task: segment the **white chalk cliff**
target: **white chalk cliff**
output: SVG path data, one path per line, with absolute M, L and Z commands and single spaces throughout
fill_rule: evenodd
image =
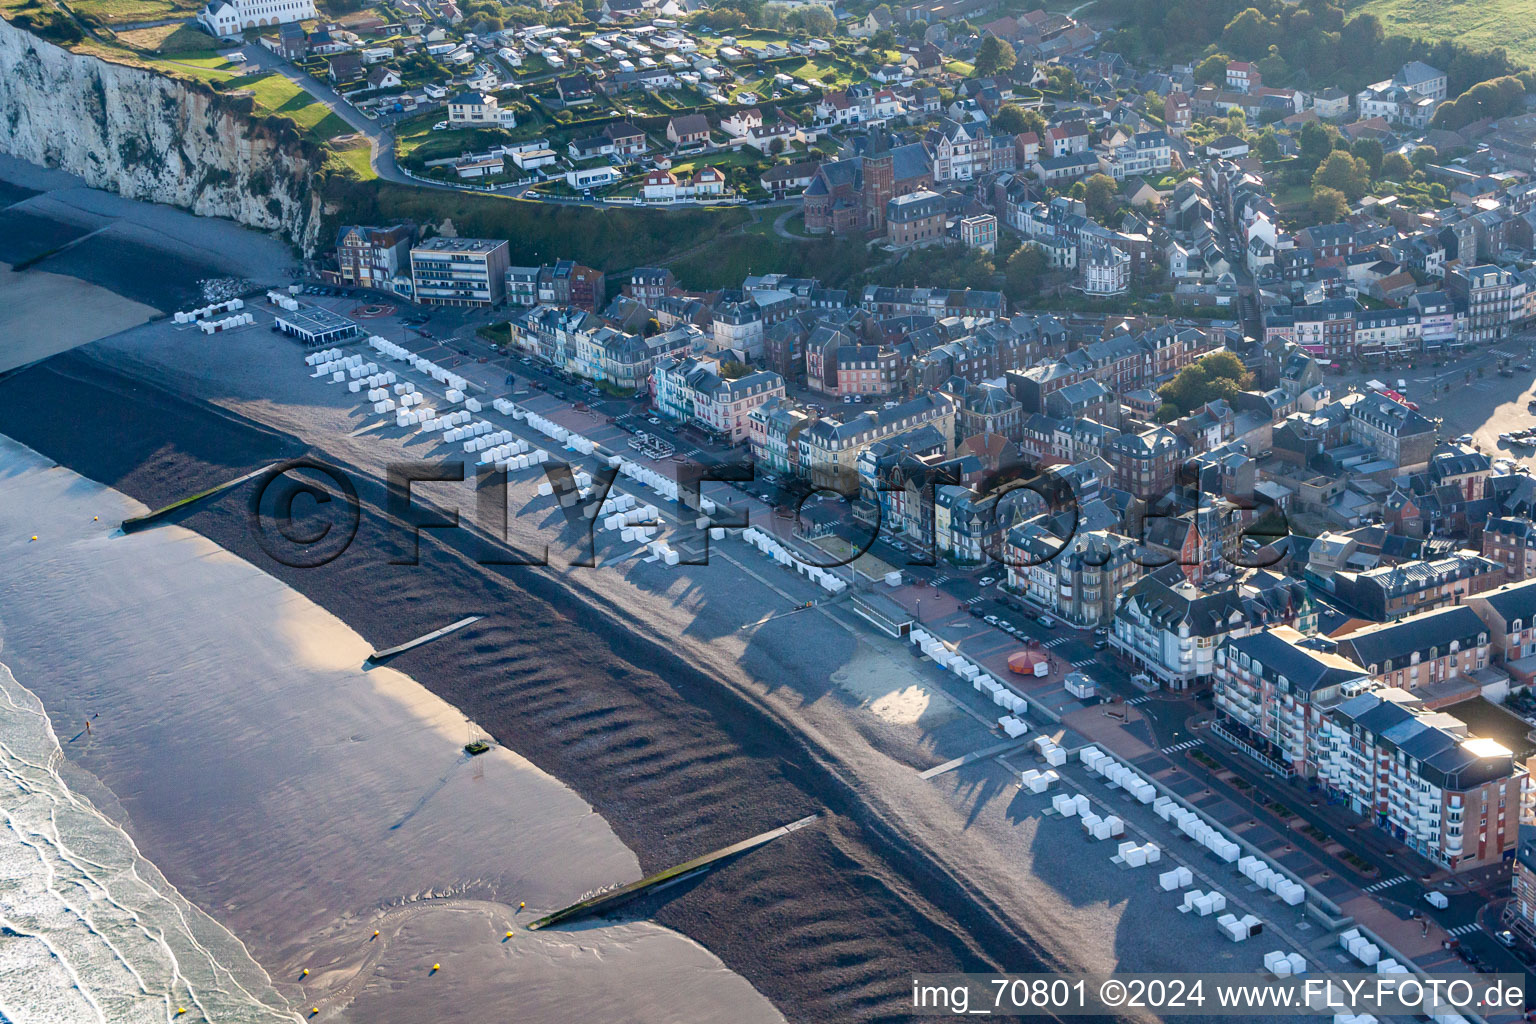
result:
M 323 162 L 319 149 L 284 124 L 250 116 L 250 98 L 222 95 L 201 84 L 181 82 L 145 69 L 121 65 L 64 50 L 0 19 L 0 151 L 27 161 L 72 172 L 91 185 L 131 198 L 176 205 L 200 215 L 224 217 L 255 228 L 277 231 L 308 253 L 314 250 L 320 228 L 320 204 L 310 181 Z

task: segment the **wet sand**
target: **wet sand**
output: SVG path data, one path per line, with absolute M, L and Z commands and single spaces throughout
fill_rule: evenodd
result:
M 583 891 L 640 877 L 639 862 L 579 796 L 505 747 L 471 759 L 461 746 L 480 732 L 464 716 L 394 668 L 361 668 L 370 645 L 338 620 L 286 586 L 193 532 L 174 526 L 123 536 L 112 527 L 142 505 L 0 440 L 0 522 L 38 524 L 0 535 L 0 632 L 5 660 L 46 706 L 71 763 L 110 785 L 113 808 L 153 862 L 198 906 L 208 909 L 243 939 L 293 1005 L 361 1021 L 558 1019 L 576 1002 L 591 1019 L 669 1022 L 716 1018 L 769 1023 L 782 1019 L 767 1001 L 695 942 L 648 922 L 532 933 L 519 926 Z
M 109 289 L 68 276 L 34 269 L 14 273 L 9 265 L 0 261 L 0 373 L 21 366 L 152 319 L 164 311 L 120 296 Z

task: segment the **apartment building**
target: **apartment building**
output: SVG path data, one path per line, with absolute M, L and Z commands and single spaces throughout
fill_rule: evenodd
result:
M 1333 595 L 1356 613 L 1374 621 L 1386 621 L 1461 603 L 1468 596 L 1492 589 L 1505 581 L 1501 565 L 1493 560 L 1467 551 L 1443 558 L 1378 567 L 1364 572 L 1337 571 L 1331 578 Z
M 414 229 L 405 223 L 388 227 L 344 226 L 338 233 L 336 245 L 339 282 L 344 285 L 388 291 L 396 291 L 396 281 L 409 273 L 411 243 L 414 237 Z
M 1157 427 L 1139 434 L 1121 434 L 1108 441 L 1102 455 L 1114 470 L 1116 486 L 1140 498 L 1148 499 L 1162 496 L 1172 487 L 1178 469 L 1190 451 L 1188 443 L 1165 427 Z
M 1201 687 L 1212 681 L 1215 669 L 1215 651 L 1223 639 L 1281 625 L 1307 629 L 1315 616 L 1305 586 L 1298 581 L 1262 570 L 1252 570 L 1215 590 L 1206 590 L 1190 581 L 1178 565 L 1167 565 L 1142 577 L 1126 590 L 1117 610 L 1108 640 L 1117 654 L 1167 688 L 1179 690 Z
M 1507 672 L 1513 685 L 1531 685 L 1536 674 L 1536 580 L 1506 585 L 1468 599 L 1467 607 L 1475 613 L 1487 628 L 1492 659 Z
M 721 364 L 716 359 L 701 357 L 678 360 L 665 358 L 657 362 L 651 377 L 653 405 L 660 414 L 680 423 L 697 425 L 723 439 L 736 443 L 746 440 L 749 434 L 748 416 L 752 410 L 785 393 L 784 383 L 779 375 L 770 371 L 757 371 L 732 380 L 721 375 Z
M 888 200 L 886 212 L 887 242 L 897 247 L 930 244 L 946 239 L 946 211 L 944 198 L 931 191 L 920 190 Z
M 1344 700 L 1376 687 L 1365 669 L 1288 627 L 1283 626 L 1223 641 L 1216 651 L 1213 684 L 1214 705 L 1219 715 L 1216 727 L 1223 737 L 1280 775 L 1314 776 L 1317 769 L 1318 736 L 1325 712 Z
M 1318 735 L 1318 780 L 1327 795 L 1415 851 L 1456 873 L 1498 864 L 1517 841 L 1521 804 L 1527 799 L 1530 783 L 1524 767 L 1517 765 L 1511 751 L 1495 740 L 1473 736 L 1463 721 L 1443 712 L 1430 711 L 1415 695 L 1392 687 L 1351 697 L 1325 712 Z
M 427 305 L 492 306 L 504 300 L 509 249 L 507 240 L 438 237 L 416 245 L 410 249 L 411 273 L 416 301 Z
M 830 416 L 815 419 L 799 431 L 795 439 L 798 451 L 797 473 L 817 486 L 853 493 L 857 483 L 857 460 L 860 452 L 878 440 L 924 424 L 931 424 L 938 430 L 951 451 L 953 446 L 955 411 L 953 400 L 942 394 L 929 394 L 912 399 L 893 408 L 865 411 L 843 422 Z
M 768 399 L 748 413 L 748 437 L 754 461 L 764 472 L 784 476 L 799 475 L 799 457 L 798 434 L 815 419 L 810 413 L 785 398 Z
M 1063 542 L 1048 530 L 1045 516 L 1010 528 L 1006 533 L 1002 560 L 1007 567 L 1008 585 L 1034 602 L 1074 625 L 1085 628 L 1104 626 L 1113 620 L 1118 598 L 1144 571 L 1135 540 L 1106 530 L 1079 531 Z
M 1500 565 L 1507 582 L 1519 582 L 1536 577 L 1536 527 L 1529 519 L 1519 518 L 1490 517 L 1484 527 L 1481 541 L 1482 555 Z
M 1336 652 L 1360 665 L 1381 684 L 1420 694 L 1435 704 L 1463 699 L 1469 686 L 1477 686 L 1469 677 L 1489 665 L 1490 639 L 1489 629 L 1470 607 L 1463 605 L 1412 615 L 1394 622 L 1368 625 L 1336 637 Z
M 1515 278 L 1507 269 L 1491 265 L 1477 265 L 1452 269 L 1445 277 L 1447 291 L 1467 305 L 1466 323 L 1460 334 L 1460 340 L 1464 342 L 1481 343 L 1507 337 L 1512 317 L 1512 294 Z

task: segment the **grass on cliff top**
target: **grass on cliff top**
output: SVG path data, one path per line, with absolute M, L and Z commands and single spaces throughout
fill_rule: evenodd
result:
M 121 24 L 170 18 L 178 15 L 195 13 L 200 5 L 196 0 L 72 0 L 70 7 L 79 17 L 92 19 L 104 25 Z
M 327 148 L 325 164 L 328 170 L 338 170 L 345 174 L 349 174 L 360 181 L 370 180 L 376 176 L 371 164 L 371 142 L 367 137 L 360 134 L 348 135 L 331 141 Z
M 115 33 L 118 42 L 139 51 L 161 55 L 174 55 L 183 61 L 195 57 L 216 57 L 209 47 L 213 41 L 207 34 L 195 26 L 187 23 L 174 23 L 156 26 L 124 30 Z
M 1382 23 L 1388 35 L 1397 34 L 1422 37 L 1430 40 L 1453 39 L 1473 49 L 1503 47 L 1514 62 L 1526 65 L 1536 65 L 1536 23 L 1529 0 L 1352 0 L 1346 6 L 1350 18 L 1366 12 L 1374 14 Z
M 304 131 L 320 141 L 328 141 L 353 130 L 326 105 L 277 72 L 263 72 L 252 75 L 238 75 L 222 56 L 205 51 L 150 59 L 139 57 L 136 61 L 173 77 L 190 78 L 217 85 L 222 92 L 246 91 L 252 94 L 258 114 L 289 117 Z

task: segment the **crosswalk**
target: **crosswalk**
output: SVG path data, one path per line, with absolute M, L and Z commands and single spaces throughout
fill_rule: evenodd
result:
M 1480 927 L 1475 921 L 1448 929 L 1448 933 L 1451 937 L 1458 938 L 1465 937 L 1478 931 Z
M 935 585 L 941 585 L 949 581 L 952 577 L 945 575 L 938 575 L 932 578 Z
M 1090 658 L 1071 661 L 1071 667 L 1079 669 L 1097 665 L 1096 659 Z
M 1128 706 L 1135 706 L 1146 702 L 1152 699 L 1152 694 L 1145 694 L 1130 699 L 1125 702 Z
M 965 604 L 969 606 L 973 606 L 980 603 L 986 599 L 984 595 L 979 595 L 967 600 Z
M 1202 741 L 1196 737 L 1161 749 L 1162 754 L 1172 754 L 1187 750 L 1199 745 Z
M 1364 887 L 1363 891 L 1367 893 L 1378 893 L 1400 884 L 1411 880 L 1409 876 L 1405 875 L 1401 875 L 1392 878 L 1379 881 L 1368 886 Z
M 1071 641 L 1071 637 L 1061 636 L 1044 642 L 1042 646 L 1048 649 L 1053 649 Z

